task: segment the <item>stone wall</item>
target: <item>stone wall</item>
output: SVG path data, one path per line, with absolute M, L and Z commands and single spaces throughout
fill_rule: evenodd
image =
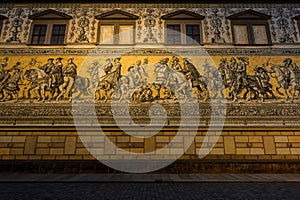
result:
M 206 131 L 199 131 L 192 144 L 186 152 L 173 164 L 157 172 L 165 172 L 176 173 L 176 170 L 187 173 L 204 172 L 241 173 L 246 172 L 263 172 L 267 173 L 276 172 L 297 172 L 297 167 L 299 163 L 300 147 L 300 137 L 299 130 L 286 130 L 282 129 L 281 131 L 275 130 L 224 130 L 210 153 L 204 159 L 199 159 L 198 154 L 199 149 L 205 147 L 209 148 L 210 143 L 203 143 Z M 97 132 L 90 132 L 83 136 L 79 137 L 77 133 L 71 130 L 67 131 L 44 131 L 14 131 L 0 132 L 0 151 L 2 168 L 2 172 L 9 169 L 18 172 L 22 172 L 26 171 L 25 166 L 32 165 L 32 172 L 39 172 L 33 169 L 37 170 L 39 165 L 42 169 L 46 162 L 52 169 L 48 169 L 48 173 L 55 171 L 59 173 L 66 172 L 62 170 L 64 168 L 77 168 L 80 164 L 85 165 L 92 164 L 96 166 L 100 165 L 84 146 L 80 139 L 93 141 Z M 105 134 L 119 147 L 132 152 L 141 153 L 153 151 L 167 145 L 174 136 L 174 131 L 164 131 L 149 139 L 141 139 L 128 136 L 119 132 L 110 131 Z M 88 144 L 94 146 L 89 148 L 92 153 L 94 148 L 97 152 L 101 151 L 104 153 L 97 159 L 115 159 L 113 152 L 105 147 L 105 142 L 98 139 L 97 141 Z M 171 154 L 176 154 L 176 148 L 183 148 L 184 143 L 176 143 Z M 186 170 L 185 168 L 193 163 L 200 166 Z M 105 168 L 97 172 L 104 172 L 109 169 Z M 47 172 L 46 166 L 41 172 Z M 55 165 L 62 167 L 61 169 L 56 168 Z M 94 172 L 92 167 L 89 172 Z M 225 162 L 223 166 L 219 163 Z M 206 169 L 209 165 L 211 169 Z M 74 163 L 78 163 L 76 167 Z

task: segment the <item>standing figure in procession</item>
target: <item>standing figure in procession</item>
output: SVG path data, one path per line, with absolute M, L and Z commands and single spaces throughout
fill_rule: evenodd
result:
M 64 67 L 62 72 L 63 78 L 64 83 L 58 87 L 61 92 L 60 94 L 57 98 L 58 101 L 59 99 L 59 98 L 63 96 L 64 93 L 66 93 L 68 98 L 71 99 L 72 91 L 74 85 L 75 79 L 77 75 L 77 65 L 73 62 L 74 58 L 72 57 L 67 60 L 68 64 Z

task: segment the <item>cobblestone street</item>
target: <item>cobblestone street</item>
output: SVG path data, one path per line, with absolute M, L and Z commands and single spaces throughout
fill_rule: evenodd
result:
M 45 200 L 78 199 L 82 200 L 89 199 L 123 199 L 121 200 L 130 199 L 173 199 L 242 199 L 300 199 L 300 183 L 217 183 L 15 183 L 11 182 L 9 183 L 0 183 L 1 190 L 0 195 L 0 200 L 38 199 Z

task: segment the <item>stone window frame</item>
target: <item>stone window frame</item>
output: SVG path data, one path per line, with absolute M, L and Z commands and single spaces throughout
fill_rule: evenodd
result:
M 300 41 L 300 15 L 294 17 L 293 18 L 296 22 L 298 30 L 299 39 Z
M 232 15 L 226 18 L 230 20 L 231 24 L 231 28 L 233 43 L 233 45 L 238 46 L 270 46 L 272 45 L 271 36 L 270 32 L 269 21 L 271 18 L 271 16 L 251 10 L 247 10 Z M 236 42 L 234 26 L 236 26 L 237 25 L 244 25 L 247 27 L 248 39 L 249 43 L 241 44 L 237 44 Z M 254 32 L 253 26 L 265 26 L 266 31 L 267 43 L 268 44 L 257 44 L 255 43 Z M 247 15 L 245 14 L 250 15 L 247 17 L 240 17 L 243 15 Z
M 165 31 L 164 36 L 164 44 L 170 46 L 177 46 L 181 45 L 194 46 L 203 45 L 203 28 L 202 21 L 205 17 L 196 13 L 184 10 L 180 10 L 163 16 L 160 18 L 163 19 L 165 23 L 164 24 Z M 167 41 L 168 41 L 167 34 L 167 26 L 170 25 L 180 25 L 181 40 L 181 44 L 168 44 Z M 199 43 L 195 44 L 187 44 L 186 26 L 188 25 L 198 25 L 199 27 L 199 35 L 200 35 L 199 39 Z M 184 13 L 187 17 L 183 17 L 179 16 Z
M 41 46 L 63 46 L 67 44 L 67 40 L 68 32 L 69 22 L 72 17 L 63 13 L 50 9 L 30 16 L 29 17 L 32 21 L 30 31 L 30 36 L 27 43 L 28 45 Z M 34 26 L 36 25 L 46 25 L 47 27 L 46 35 L 44 44 L 32 44 Z M 51 40 L 53 32 L 53 26 L 56 25 L 66 25 L 65 31 L 64 42 L 61 44 L 51 44 Z M 57 16 L 47 17 L 42 17 L 47 15 L 48 14 L 53 14 Z
M 137 21 L 139 17 L 130 13 L 124 11 L 118 10 L 113 10 L 99 15 L 94 17 L 98 20 L 98 25 L 97 44 L 101 46 L 114 46 L 112 45 L 128 46 L 135 45 L 136 41 L 136 34 L 135 30 Z M 115 36 L 113 38 L 113 43 L 109 44 L 102 44 L 100 43 L 101 31 L 101 26 L 114 26 L 114 35 L 117 35 L 119 32 L 119 28 L 122 24 L 123 25 L 133 26 L 133 29 L 132 33 L 133 39 L 132 43 L 123 44 L 119 44 L 119 38 Z M 116 17 L 108 17 L 114 15 L 119 13 L 120 17 L 114 18 Z
M 4 21 L 8 19 L 8 17 L 1 15 L 0 16 L 0 37 L 2 35 L 2 31 L 4 23 Z

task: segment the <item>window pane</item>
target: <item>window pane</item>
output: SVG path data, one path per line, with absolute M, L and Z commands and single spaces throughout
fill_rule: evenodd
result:
M 42 26 L 41 29 L 41 33 L 44 35 L 46 35 L 47 26 L 45 25 L 46 26 Z
M 57 38 L 59 37 L 55 36 L 52 36 L 51 40 L 51 44 L 56 44 L 57 42 Z
M 131 25 L 120 25 L 119 28 L 119 44 L 132 44 L 133 42 L 133 26 Z
M 40 28 L 42 27 L 38 26 L 34 26 L 34 30 L 33 33 L 37 35 L 40 33 Z
M 51 40 L 51 44 L 64 44 L 64 40 L 65 36 L 66 25 L 64 24 L 56 24 L 58 25 L 53 25 Z
M 249 44 L 248 32 L 247 25 L 234 25 L 234 29 L 235 43 L 238 44 Z
M 167 25 L 167 44 L 181 44 L 181 38 L 180 29 L 180 25 Z
M 32 40 L 32 44 L 38 44 L 38 36 L 33 36 Z
M 31 43 L 34 44 L 44 44 L 45 42 L 46 31 L 47 29 L 47 25 L 34 25 L 33 30 L 32 40 Z
M 59 26 L 53 26 L 53 30 L 52 34 L 56 34 L 56 36 L 59 32 Z
M 200 42 L 199 25 L 186 25 L 186 32 L 187 38 L 186 40 L 187 44 L 199 44 Z
M 60 30 L 60 35 L 65 35 L 66 26 L 62 26 Z
M 255 44 L 268 44 L 268 38 L 266 28 L 266 26 L 262 25 L 254 25 L 252 26 L 253 28 L 254 38 Z
M 114 28 L 114 26 L 112 25 L 102 25 L 100 28 L 100 44 L 113 44 Z

